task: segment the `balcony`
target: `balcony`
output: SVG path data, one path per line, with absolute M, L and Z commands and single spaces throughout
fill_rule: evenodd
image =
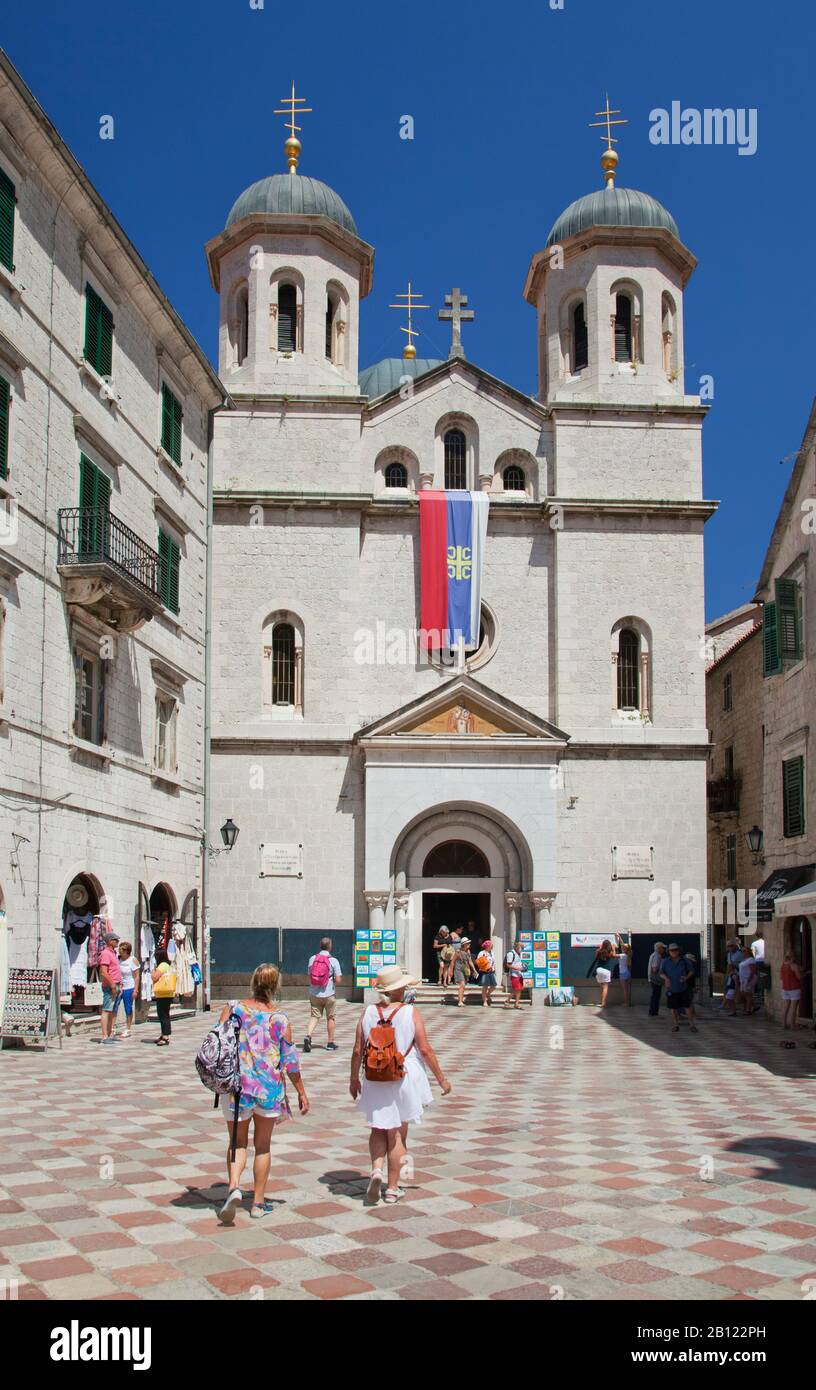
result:
M 707 781 L 708 812 L 713 815 L 739 813 L 739 797 L 741 786 L 741 778 L 723 778 Z
M 160 589 L 160 556 L 105 508 L 73 507 L 59 510 L 58 569 L 68 610 L 92 615 L 107 627 L 121 633 L 132 633 L 164 609 Z

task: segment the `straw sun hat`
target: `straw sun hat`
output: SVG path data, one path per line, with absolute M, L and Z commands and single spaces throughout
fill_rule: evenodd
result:
M 374 981 L 374 988 L 385 994 L 391 993 L 411 985 L 420 984 L 420 980 L 405 972 L 398 966 L 391 966 L 380 970 Z

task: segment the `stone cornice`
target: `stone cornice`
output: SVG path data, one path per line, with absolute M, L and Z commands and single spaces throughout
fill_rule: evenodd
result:
M 215 291 L 220 293 L 220 265 L 224 257 L 232 250 L 254 236 L 272 235 L 317 237 L 335 246 L 360 266 L 360 299 L 366 297 L 372 288 L 374 249 L 360 238 L 342 227 L 328 216 L 312 214 L 275 214 L 253 213 L 243 218 L 209 240 L 205 247 L 211 282 Z
M 683 288 L 698 263 L 696 257 L 667 228 L 642 228 L 615 225 L 586 228 L 560 242 L 565 264 L 594 247 L 613 247 L 626 250 L 639 247 L 655 247 L 679 271 Z M 536 306 L 542 280 L 552 266 L 552 246 L 533 254 L 522 294 L 529 304 Z
M 541 505 L 546 517 L 552 508 L 559 508 L 566 512 L 624 514 L 646 514 L 679 517 L 691 517 L 707 520 L 718 510 L 719 501 L 700 499 L 677 500 L 669 499 L 570 498 L 556 496 L 546 498 Z

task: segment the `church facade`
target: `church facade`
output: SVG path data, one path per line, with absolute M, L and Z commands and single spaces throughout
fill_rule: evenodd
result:
M 469 924 L 503 951 L 521 930 L 557 946 L 560 980 L 582 979 L 593 954 L 579 939 L 632 931 L 636 965 L 657 937 L 702 929 L 654 916 L 655 889 L 674 896 L 706 886 L 706 724 L 704 683 L 703 526 L 713 507 L 702 494 L 701 431 L 706 408 L 683 385 L 683 292 L 695 264 L 669 212 L 648 195 L 615 186 L 615 156 L 604 155 L 605 188 L 579 199 L 557 219 L 520 282 L 530 309 L 530 350 L 537 353 L 539 390 L 533 399 L 466 359 L 459 344 L 458 293 L 453 294 L 454 342 L 447 361 L 405 355 L 362 367 L 358 347 L 362 302 L 373 286 L 373 252 L 343 200 L 328 186 L 299 173 L 289 148 L 290 171 L 262 179 L 242 194 L 206 252 L 220 307 L 219 373 L 230 398 L 213 425 L 211 827 L 231 816 L 241 830 L 235 848 L 211 866 L 208 912 L 214 996 L 266 959 L 282 964 L 285 982 L 301 981 L 318 937 L 331 934 L 349 980 L 354 931 L 392 932 L 398 962 L 427 979 L 435 928 Z M 423 489 L 484 491 L 490 500 L 477 646 L 425 653 L 420 638 L 420 495 Z

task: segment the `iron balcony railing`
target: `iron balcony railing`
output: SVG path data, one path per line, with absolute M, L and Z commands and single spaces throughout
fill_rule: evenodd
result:
M 58 561 L 59 565 L 80 565 L 104 562 L 161 600 L 161 563 L 159 555 L 108 510 L 100 507 L 61 508 L 59 515 Z
M 738 812 L 741 786 L 741 777 L 723 777 L 716 779 L 710 779 L 707 783 L 708 811 L 712 814 L 734 813 Z

